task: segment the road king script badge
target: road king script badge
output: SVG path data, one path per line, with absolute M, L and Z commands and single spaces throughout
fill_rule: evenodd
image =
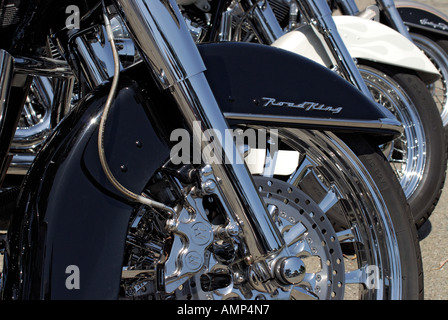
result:
M 430 26 L 436 29 L 440 29 L 445 31 L 448 30 L 448 25 L 440 22 L 441 23 L 432 22 L 425 18 L 426 19 L 421 19 L 420 22 L 423 26 L 424 25 Z
M 342 107 L 337 107 L 337 108 L 314 102 L 305 102 L 298 104 L 297 104 L 290 102 L 277 101 L 277 99 L 273 98 L 264 97 L 262 98 L 265 102 L 262 107 L 267 107 L 271 106 L 278 107 L 285 107 L 301 109 L 305 110 L 306 112 L 313 111 L 321 111 L 330 112 L 334 114 L 336 114 L 340 113 L 343 109 Z

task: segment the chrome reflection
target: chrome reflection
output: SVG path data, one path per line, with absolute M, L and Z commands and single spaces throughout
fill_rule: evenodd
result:
M 413 194 L 420 184 L 426 163 L 426 139 L 423 127 L 419 116 L 415 106 L 408 96 L 395 81 L 386 75 L 374 69 L 363 66 L 360 66 L 360 70 L 375 101 L 383 105 L 391 111 L 403 125 L 404 131 L 402 135 L 387 144 L 383 145 L 383 152 L 388 160 L 399 180 L 407 199 Z

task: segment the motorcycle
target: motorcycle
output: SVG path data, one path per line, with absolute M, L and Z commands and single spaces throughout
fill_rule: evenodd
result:
M 446 84 L 446 80 L 448 76 L 448 28 L 448 16 L 440 11 L 428 5 L 412 1 L 396 1 L 393 4 L 383 0 L 381 2 L 381 8 L 385 13 L 384 22 L 394 28 L 399 28 L 400 33 L 405 34 L 406 31 L 410 37 L 428 56 L 432 60 L 439 70 L 443 81 L 437 82 L 434 86 L 430 87 L 438 105 L 445 128 L 447 131 L 448 119 L 448 97 Z
M 432 27 L 430 32 L 427 28 L 421 27 L 429 20 L 421 15 L 429 15 L 437 14 L 439 19 L 447 18 L 446 15 L 427 5 L 409 1 L 399 1 L 395 3 L 393 0 L 377 0 L 378 9 L 376 13 L 377 19 L 382 23 L 396 30 L 401 34 L 416 44 L 428 57 L 437 69 L 441 77 L 437 81 L 427 84 L 439 111 L 445 131 L 445 137 L 448 133 L 448 99 L 446 83 L 448 75 L 448 51 L 443 48 L 444 44 L 443 36 L 433 31 L 437 26 Z M 354 0 L 336 0 L 337 6 L 344 14 L 365 16 L 370 7 L 369 7 L 361 14 Z M 420 227 L 428 218 L 436 205 L 442 191 L 435 190 L 434 195 L 434 200 L 430 201 L 426 208 L 422 208 L 423 214 L 418 215 L 417 220 Z M 410 17 L 416 21 L 420 20 L 420 27 L 408 29 L 412 24 L 404 23 L 403 16 Z M 406 11 L 406 15 L 401 14 Z
M 219 9 L 224 12 L 222 20 L 235 19 L 233 30 L 231 22 L 223 22 L 218 29 L 213 21 L 209 30 L 201 25 L 204 42 L 211 39 L 219 40 L 257 41 L 297 53 L 336 71 L 377 102 L 386 106 L 404 124 L 405 133 L 392 142 L 381 147 L 398 178 L 408 200 L 418 227 L 424 223 L 435 208 L 445 181 L 446 162 L 445 143 L 443 135 L 443 128 L 438 111 L 425 87 L 425 83 L 431 83 L 438 78 L 438 71 L 427 57 L 413 43 L 393 30 L 379 23 L 358 17 L 342 16 L 332 18 L 326 1 L 273 1 L 263 2 L 242 1 L 241 6 L 234 6 L 227 10 Z M 187 8 L 185 12 L 187 18 L 193 16 L 198 21 L 201 15 Z M 306 24 L 299 24 L 300 13 L 304 18 Z M 214 15 L 222 15 L 219 11 L 214 10 Z M 353 62 L 352 57 L 357 59 L 357 65 Z
M 347 298 L 380 299 L 417 299 L 422 297 L 422 267 L 414 221 L 398 183 L 378 146 L 402 134 L 402 126 L 390 113 L 333 72 L 298 55 L 274 47 L 244 43 L 213 43 L 196 46 L 175 1 L 118 0 L 108 3 L 79 1 L 79 29 L 67 26 L 64 11 L 76 1 L 13 1 L 2 8 L 18 15 L 1 23 L 2 40 L 0 54 L 0 129 L 2 177 L 6 175 L 11 157 L 9 150 L 20 115 L 35 76 L 59 79 L 64 89 L 56 103 L 67 111 L 75 77 L 81 100 L 61 120 L 40 149 L 22 184 L 7 234 L 1 290 L 3 299 L 338 299 Z M 56 45 L 64 60 L 48 58 L 48 39 Z M 126 38 L 119 46 L 117 32 Z M 119 49 L 133 52 L 120 57 Z M 282 78 L 286 85 L 269 80 Z
M 395 0 L 395 6 L 399 14 L 406 26 L 412 30 L 416 29 L 420 30 L 420 32 L 416 30 L 417 33 L 427 33 L 431 38 L 434 36 L 436 40 L 446 38 L 447 34 L 447 27 L 448 19 L 447 15 L 433 7 L 426 4 L 413 1 L 403 0 Z M 398 19 L 394 19 L 387 17 L 394 21 L 399 21 Z M 390 3 L 384 2 L 386 4 Z

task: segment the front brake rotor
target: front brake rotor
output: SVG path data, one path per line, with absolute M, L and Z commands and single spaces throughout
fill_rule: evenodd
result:
M 335 231 L 328 218 L 317 204 L 301 190 L 283 181 L 271 178 L 256 176 L 254 180 L 261 196 L 268 207 L 274 221 L 284 238 L 291 255 L 302 258 L 306 266 L 307 272 L 303 281 L 299 286 L 321 299 L 343 299 L 344 291 L 345 271 L 342 251 Z

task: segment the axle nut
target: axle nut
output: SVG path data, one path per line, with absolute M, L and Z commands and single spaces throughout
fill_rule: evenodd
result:
M 276 263 L 275 272 L 277 279 L 285 284 L 290 285 L 296 285 L 303 281 L 306 271 L 305 266 L 301 258 L 296 257 L 286 257 L 281 259 Z

